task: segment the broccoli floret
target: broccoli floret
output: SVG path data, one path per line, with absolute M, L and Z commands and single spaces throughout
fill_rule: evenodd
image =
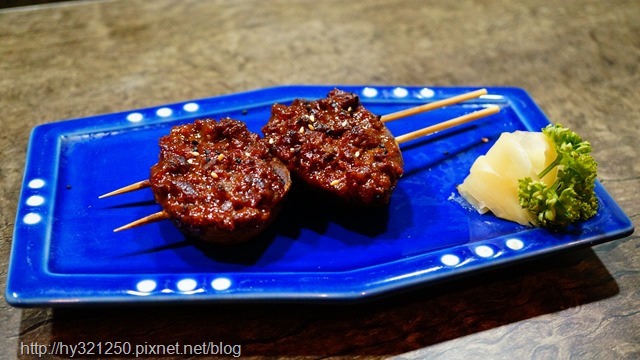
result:
M 542 132 L 551 139 L 556 148 L 557 158 L 537 176 L 541 178 L 554 168 L 558 167 L 557 178 L 553 184 L 548 185 L 541 181 L 535 181 L 529 177 L 519 180 L 518 196 L 520 205 L 535 215 L 541 227 L 556 229 L 566 227 L 571 223 L 578 220 L 585 220 L 595 215 L 598 207 L 598 202 L 594 190 L 597 167 L 595 160 L 590 154 L 591 150 L 591 145 L 574 132 L 560 124 L 546 126 Z

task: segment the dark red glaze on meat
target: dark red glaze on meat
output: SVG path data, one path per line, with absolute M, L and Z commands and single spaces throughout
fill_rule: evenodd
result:
M 261 232 L 274 218 L 290 186 L 289 173 L 282 163 L 271 154 L 266 142 L 247 129 L 245 124 L 236 120 L 224 119 L 219 121 L 211 120 L 197 120 L 193 123 L 174 127 L 168 135 L 161 138 L 159 161 L 151 169 L 150 182 L 156 200 L 185 234 L 204 241 L 220 243 L 237 243 L 247 240 Z
M 335 89 L 326 98 L 314 101 L 297 99 L 289 106 L 277 104 L 272 107 L 271 118 L 262 130 L 273 152 L 287 166 L 290 171 L 313 187 L 325 190 L 337 196 L 348 204 L 363 205 L 380 205 L 388 203 L 392 192 L 403 172 L 403 161 L 399 146 L 380 118 L 363 107 L 357 95 Z

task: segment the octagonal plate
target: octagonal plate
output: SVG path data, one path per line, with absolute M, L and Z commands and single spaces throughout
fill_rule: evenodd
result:
M 292 193 L 280 216 L 265 234 L 245 245 L 233 247 L 203 246 L 187 241 L 168 220 L 114 234 L 112 229 L 160 209 L 149 189 L 100 200 L 97 195 L 146 178 L 158 155 L 157 139 L 168 133 L 171 127 L 201 118 L 220 118 L 228 116 L 245 122 L 257 133 L 268 119 L 272 103 L 287 103 L 296 98 L 317 99 L 336 87 L 357 93 L 366 107 L 381 115 L 474 90 L 468 87 L 339 86 L 283 86 L 40 125 L 32 131 L 16 220 L 6 292 L 6 301 L 15 306 L 68 306 L 85 304 L 214 301 L 304 300 L 316 301 L 361 299 L 559 251 L 613 240 L 633 233 L 633 224 L 599 183 L 595 186 L 601 209 L 595 217 L 561 234 L 527 227 L 475 212 L 458 196 L 455 187 L 462 182 L 475 158 L 485 153 L 502 132 L 518 130 L 538 131 L 550 122 L 526 92 L 516 88 L 488 88 L 488 96 L 389 123 L 392 134 L 398 135 L 495 104 L 502 108 L 498 114 L 401 145 L 406 170 L 387 208 L 374 210 L 343 209 L 301 193 Z

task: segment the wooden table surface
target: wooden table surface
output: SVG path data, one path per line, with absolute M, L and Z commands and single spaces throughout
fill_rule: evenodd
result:
M 587 0 L 473 1 L 259 1 L 136 1 L 83 1 L 0 11 L 0 215 L 0 285 L 4 289 L 29 132 L 33 126 L 62 119 L 81 117 L 284 84 L 351 84 L 513 86 L 525 88 L 550 118 L 572 128 L 591 141 L 599 168 L 599 179 L 632 220 L 638 226 L 640 175 L 640 2 Z M 572 251 L 363 303 L 323 305 L 270 303 L 181 306 L 20 309 L 0 304 L 0 359 L 34 358 L 24 346 L 116 341 L 151 345 L 216 341 L 241 346 L 241 356 L 319 357 L 378 357 L 464 359 L 640 359 L 640 243 L 637 234 L 591 248 Z M 182 358 L 147 354 L 145 358 Z

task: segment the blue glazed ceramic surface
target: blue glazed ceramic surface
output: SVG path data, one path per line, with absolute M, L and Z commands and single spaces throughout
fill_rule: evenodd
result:
M 589 246 L 632 234 L 633 224 L 598 182 L 596 189 L 601 206 L 597 216 L 564 233 L 553 233 L 501 220 L 490 214 L 480 215 L 462 201 L 455 188 L 465 178 L 474 159 L 486 152 L 502 132 L 521 130 L 538 131 L 550 122 L 524 90 L 513 88 L 488 88 L 489 96 L 389 123 L 392 134 L 398 135 L 492 105 L 499 105 L 502 111 L 495 115 L 401 145 L 406 169 L 387 209 L 364 211 L 339 209 L 318 199 L 292 194 L 277 220 L 266 233 L 247 244 L 231 248 L 197 245 L 186 240 L 168 220 L 113 234 L 112 229 L 160 209 L 149 189 L 100 200 L 98 195 L 146 178 L 158 155 L 157 141 L 174 126 L 201 118 L 219 118 L 227 116 L 244 121 L 257 133 L 268 119 L 272 103 L 287 103 L 296 98 L 322 98 L 335 86 L 284 86 L 148 108 L 47 124 L 36 127 L 32 132 L 16 221 L 5 299 L 13 306 L 55 306 L 87 304 L 202 301 L 271 300 L 355 300 L 420 284 L 580 246 Z M 381 115 L 474 90 L 457 87 L 336 86 L 359 94 L 365 107 Z

